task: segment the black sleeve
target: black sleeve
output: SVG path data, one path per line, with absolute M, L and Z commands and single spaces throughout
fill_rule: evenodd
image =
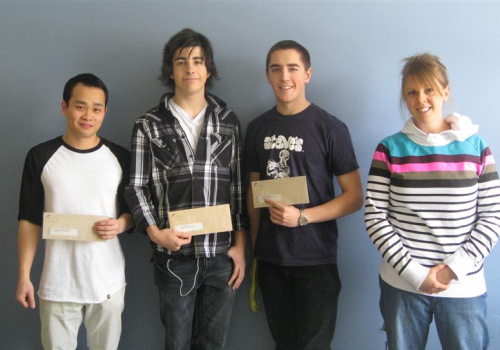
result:
M 59 137 L 33 147 L 28 153 L 25 160 L 22 177 L 19 204 L 18 220 L 26 220 L 37 225 L 41 226 L 43 222 L 44 200 L 44 190 L 41 177 L 44 166 L 61 145 L 63 143 Z

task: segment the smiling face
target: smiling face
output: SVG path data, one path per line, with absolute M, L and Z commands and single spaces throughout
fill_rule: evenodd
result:
M 404 86 L 404 99 L 408 109 L 413 117 L 415 125 L 421 130 L 427 133 L 438 133 L 449 128 L 448 124 L 443 121 L 443 107 L 449 96 L 449 86 L 443 87 L 437 80 L 435 86 L 431 86 L 414 77 L 409 77 Z
M 76 148 L 91 148 L 97 145 L 99 141 L 97 133 L 101 126 L 105 116 L 107 108 L 105 104 L 105 94 L 103 90 L 99 88 L 86 86 L 80 83 L 73 88 L 69 103 L 62 101 L 61 106 L 63 114 L 67 121 L 67 127 L 64 139 L 67 143 Z
M 204 95 L 206 82 L 210 75 L 205 64 L 205 61 L 201 47 L 197 46 L 176 50 L 173 59 L 173 67 L 172 74 L 169 76 L 175 81 L 175 95 L 180 94 L 184 96 L 187 96 L 200 93 Z
M 312 72 L 311 68 L 306 69 L 299 52 L 293 49 L 286 49 L 284 50 L 278 50 L 273 52 L 270 58 L 266 73 L 268 82 L 271 86 L 275 95 L 277 107 L 278 111 L 283 114 L 289 115 L 298 113 L 305 109 L 309 104 L 306 98 L 305 87 L 310 81 Z

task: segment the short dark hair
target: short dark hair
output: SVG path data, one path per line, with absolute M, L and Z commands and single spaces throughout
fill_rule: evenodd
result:
M 211 43 L 207 37 L 189 28 L 185 28 L 170 38 L 168 42 L 164 45 L 163 58 L 160 79 L 165 86 L 175 88 L 175 83 L 171 77 L 173 70 L 173 60 L 176 50 L 194 47 L 200 47 L 202 51 L 205 64 L 209 76 L 206 82 L 206 87 L 211 87 L 213 79 L 219 79 L 214 59 L 213 51 Z
M 280 50 L 284 50 L 291 49 L 296 50 L 300 54 L 302 63 L 304 64 L 306 70 L 311 67 L 311 62 L 310 55 L 307 49 L 303 46 L 297 42 L 292 40 L 282 40 L 273 45 L 269 50 L 267 54 L 266 61 L 266 72 L 268 71 L 270 59 L 272 54 L 276 51 Z
M 104 91 L 105 97 L 105 104 L 107 107 L 108 97 L 108 90 L 104 82 L 99 78 L 93 74 L 89 73 L 83 73 L 75 76 L 68 80 L 64 87 L 63 94 L 63 99 L 68 106 L 71 98 L 74 87 L 78 84 L 82 84 L 85 86 L 98 88 Z

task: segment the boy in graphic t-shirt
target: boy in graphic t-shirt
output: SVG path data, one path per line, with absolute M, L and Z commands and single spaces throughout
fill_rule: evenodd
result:
M 337 268 L 337 230 L 336 219 L 356 211 L 362 206 L 362 187 L 356 159 L 347 127 L 339 120 L 306 99 L 305 87 L 310 81 L 312 72 L 309 53 L 302 45 L 290 40 L 277 42 L 268 52 L 266 63 L 266 75 L 275 95 L 276 106 L 254 120 L 248 126 L 245 143 L 245 158 L 248 168 L 250 181 L 301 176 L 306 175 L 310 203 L 305 205 L 283 205 L 277 201 L 267 200 L 270 209 L 254 209 L 250 185 L 247 198 L 250 221 L 250 233 L 254 255 L 258 262 L 258 275 L 269 327 L 278 349 L 329 349 L 334 334 L 338 299 L 341 286 Z M 340 195 L 334 196 L 333 175 L 337 178 L 341 191 Z

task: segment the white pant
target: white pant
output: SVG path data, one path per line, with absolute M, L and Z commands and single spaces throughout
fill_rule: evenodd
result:
M 110 298 L 101 303 L 95 304 L 86 304 L 62 302 L 56 302 L 44 300 L 40 300 L 41 335 L 43 348 L 46 350 L 61 350 L 76 349 L 77 345 L 77 337 L 79 328 L 83 320 L 87 331 L 87 344 L 90 350 L 104 350 L 117 349 L 119 343 L 121 332 L 121 315 L 124 308 L 124 299 L 125 287 L 120 290 L 112 294 Z

